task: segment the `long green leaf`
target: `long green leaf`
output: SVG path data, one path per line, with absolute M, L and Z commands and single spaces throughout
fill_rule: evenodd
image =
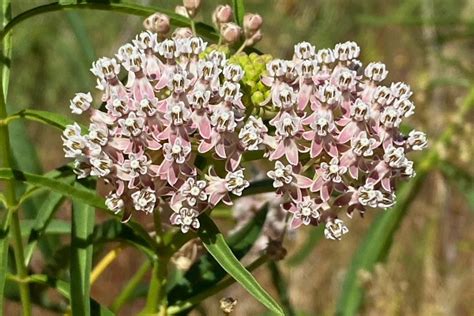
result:
M 95 191 L 81 187 L 75 187 L 62 181 L 44 176 L 29 173 L 7 168 L 0 168 L 0 179 L 9 180 L 13 179 L 18 181 L 25 182 L 32 185 L 47 188 L 55 192 L 61 193 L 62 195 L 74 198 L 80 200 L 89 205 L 106 210 L 104 199 L 96 195 Z
M 11 20 L 0 33 L 0 40 L 4 38 L 16 25 L 30 18 L 41 14 L 68 9 L 88 9 L 117 12 L 135 15 L 146 17 L 156 12 L 164 13 L 170 17 L 170 23 L 175 26 L 182 27 L 190 27 L 190 20 L 169 10 L 154 6 L 144 6 L 138 5 L 124 1 L 109 1 L 85 0 L 78 3 L 61 4 L 57 2 L 36 7 L 26 11 L 18 15 Z M 203 23 L 196 23 L 195 27 L 198 34 L 209 39 L 214 40 L 218 40 L 218 35 L 212 27 Z
M 354 256 L 350 268 L 346 275 L 343 286 L 341 295 L 337 305 L 337 315 L 357 315 L 363 299 L 364 292 L 358 281 L 358 273 L 363 270 L 367 271 L 371 271 L 378 262 L 383 261 L 386 257 L 393 241 L 393 238 L 403 218 L 407 212 L 411 203 L 420 189 L 426 176 L 427 171 L 423 170 L 416 178 L 401 187 L 398 194 L 398 202 L 395 207 L 378 215 L 374 222 L 372 223 L 368 232 Z
M 67 127 L 66 126 L 74 123 L 74 120 L 70 119 L 59 114 L 47 111 L 28 109 L 24 109 L 9 116 L 6 120 L 10 120 L 18 118 L 22 118 L 35 121 L 63 130 Z M 87 130 L 84 126 L 80 126 L 84 129 Z
M 31 227 L 27 230 L 28 232 L 28 240 L 27 245 L 25 248 L 25 260 L 28 265 L 33 254 L 35 248 L 39 240 L 44 234 L 47 230 L 51 220 L 54 213 L 57 209 L 62 203 L 64 199 L 62 195 L 55 193 L 51 193 L 48 197 L 47 201 L 43 203 L 38 211 L 37 218 L 31 223 Z
M 70 297 L 72 313 L 74 315 L 90 315 L 90 277 L 92 262 L 92 255 L 93 245 L 87 242 L 92 235 L 95 217 L 95 209 L 79 200 L 73 199 L 72 212 L 71 249 L 71 259 L 70 270 L 71 280 L 70 287 L 71 299 Z M 81 189 L 85 188 L 80 184 L 76 182 L 75 187 Z
M 233 8 L 234 18 L 238 25 L 242 27 L 243 25 L 243 18 L 245 14 L 244 0 L 234 0 L 232 1 L 233 5 Z
M 52 219 L 42 233 L 47 234 L 69 234 L 71 231 L 71 224 L 67 221 L 56 219 Z M 31 234 L 34 229 L 35 224 L 35 220 L 23 220 L 22 222 L 21 233 L 23 237 L 27 237 L 31 235 Z
M 201 228 L 198 233 L 198 234 L 206 249 L 233 278 L 254 297 L 270 310 L 279 315 L 284 315 L 283 309 L 278 304 L 263 288 L 256 280 L 253 276 L 237 259 L 227 244 L 222 234 L 212 220 L 207 214 L 203 214 L 200 216 Z
M 226 276 L 226 272 L 214 258 L 210 254 L 205 254 L 195 263 L 191 267 L 184 275 L 177 274 L 168 293 L 168 302 L 172 305 L 177 302 L 186 300 L 209 288 L 213 287 Z M 235 256 L 239 260 L 246 255 L 260 235 L 268 211 L 268 207 L 266 204 L 250 222 L 237 232 L 226 239 L 228 245 Z

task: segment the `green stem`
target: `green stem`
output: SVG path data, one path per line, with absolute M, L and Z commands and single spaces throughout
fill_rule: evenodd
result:
M 0 40 L 4 38 L 15 26 L 23 21 L 35 16 L 45 13 L 59 11 L 69 9 L 91 9 L 105 11 L 111 11 L 141 16 L 145 17 L 157 12 L 163 13 L 169 16 L 171 24 L 180 27 L 187 27 L 191 26 L 191 22 L 188 18 L 178 15 L 171 11 L 163 9 L 159 7 L 142 6 L 122 1 L 119 3 L 83 2 L 84 3 L 68 4 L 53 3 L 39 6 L 24 12 L 18 15 L 8 23 L 4 29 L 0 33 Z M 200 34 L 210 39 L 214 40 L 218 40 L 218 34 L 209 31 L 209 27 L 202 27 L 201 23 L 195 27 Z
M 133 294 L 133 292 L 137 287 L 140 283 L 146 273 L 150 268 L 151 265 L 150 260 L 147 259 L 141 266 L 129 281 L 124 288 L 120 293 L 111 306 L 111 310 L 115 313 L 118 313 L 123 306 L 130 298 Z
M 196 30 L 195 23 L 193 19 L 191 19 L 190 22 L 191 29 L 194 36 L 196 36 Z
M 20 222 L 18 214 L 13 208 L 17 203 L 14 180 L 10 180 L 6 182 L 5 191 L 5 196 L 7 204 L 7 215 L 3 225 L 6 229 L 10 225 L 12 236 L 14 240 L 13 246 L 17 273 L 19 278 L 23 279 L 28 277 L 27 269 L 25 265 L 23 247 L 23 242 L 21 237 Z M 11 33 L 8 37 L 2 36 L 2 55 L 4 62 L 1 71 L 1 82 L 2 86 L 0 90 L 0 120 L 7 118 L 6 101 L 8 88 L 10 69 L 9 63 L 11 59 L 12 41 Z M 2 148 L 1 162 L 1 166 L 8 168 L 13 167 L 13 159 L 11 155 L 10 139 L 8 127 L 5 125 L 0 125 L 0 148 Z M 29 289 L 29 285 L 22 282 L 19 286 L 23 315 L 27 316 L 31 315 L 31 303 Z M 11 18 L 11 0 L 2 0 L 2 23 L 4 26 L 8 24 Z
M 205 299 L 225 289 L 234 283 L 235 283 L 235 279 L 229 276 L 228 276 L 220 282 L 215 286 L 210 288 L 179 304 L 168 308 L 168 314 L 171 315 L 178 314 L 191 308 Z M 250 272 L 256 269 L 265 263 L 269 259 L 267 255 L 263 255 L 251 263 L 245 268 Z
M 147 297 L 145 309 L 144 308 L 145 313 L 157 313 L 160 315 L 166 315 L 167 305 L 166 287 L 167 283 L 169 257 L 165 248 L 163 236 L 163 231 L 161 223 L 161 213 L 157 208 L 154 213 L 154 221 L 156 233 L 156 240 L 158 245 L 157 256 L 153 263 L 151 278 Z

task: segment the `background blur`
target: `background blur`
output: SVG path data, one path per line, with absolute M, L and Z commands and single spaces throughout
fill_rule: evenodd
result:
M 386 63 L 390 72 L 387 81 L 404 81 L 412 86 L 417 112 L 407 123 L 427 133 L 431 142 L 442 132 L 474 85 L 474 0 L 246 0 L 246 11 L 259 13 L 264 19 L 264 37 L 257 47 L 264 52 L 283 58 L 291 58 L 294 43 L 304 40 L 311 42 L 318 48 L 333 47 L 336 43 L 351 40 L 357 41 L 362 50 L 362 62 L 379 61 Z M 431 172 L 397 232 L 387 260 L 371 273 L 360 272 L 360 280 L 367 289 L 362 315 L 472 315 L 474 308 L 474 200 L 472 183 L 467 186 L 446 178 L 441 172 Z M 63 11 L 39 16 L 23 23 L 15 29 L 9 99 L 10 111 L 28 107 L 53 111 L 69 115 L 69 99 L 78 91 L 90 91 L 96 85 L 89 71 L 91 61 L 98 57 L 109 56 L 142 29 L 142 18 L 108 12 L 86 11 Z M 321 240 L 299 266 L 291 267 L 283 261 L 279 265 L 287 279 L 290 302 L 301 315 L 329 315 L 334 314 L 344 275 L 359 244 L 376 214 L 369 212 L 364 219 L 355 218 L 347 223 L 351 232 L 339 243 Z M 24 170 L 37 172 L 50 170 L 64 164 L 59 133 L 30 122 L 26 128 L 16 121 L 13 135 L 15 143 L 27 138 L 39 148 L 37 159 L 17 147 L 15 155 Z M 101 303 L 110 304 L 125 282 L 144 259 L 132 250 L 126 249 L 92 288 L 92 296 Z M 473 151 L 473 111 L 463 119 L 462 127 L 455 131 L 455 142 L 443 151 L 443 157 L 458 167 L 462 175 L 474 176 Z M 239 301 L 235 315 L 260 315 L 265 309 L 235 284 L 223 293 L 204 302 L 196 315 L 219 315 L 218 299 L 230 295 Z M 13 15 L 48 1 L 13 0 Z M 198 18 L 210 23 L 210 15 L 217 4 L 230 2 L 204 0 L 204 6 Z M 305 242 L 309 231 L 305 230 L 287 245 L 290 258 Z M 134 2 L 173 8 L 180 1 L 150 0 Z M 262 266 L 255 274 L 271 290 L 269 270 Z M 143 301 L 137 300 L 135 304 L 122 309 L 124 315 L 133 314 L 142 307 Z M 10 303 L 8 316 L 20 313 L 15 303 Z M 35 308 L 35 314 L 49 315 L 48 311 Z M 36 264 L 41 265 L 42 259 L 37 257 Z M 470 197 L 463 194 L 467 190 L 471 191 Z

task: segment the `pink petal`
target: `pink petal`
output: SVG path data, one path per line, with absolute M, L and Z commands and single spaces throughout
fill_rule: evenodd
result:
M 275 160 L 281 158 L 285 153 L 285 151 L 286 149 L 283 141 L 279 141 L 277 147 L 270 156 L 269 159 L 271 160 Z
M 296 181 L 296 185 L 300 188 L 308 188 L 312 186 L 313 182 L 314 181 L 309 178 L 299 174 L 293 174 L 293 177 L 294 175 Z
M 352 178 L 357 180 L 358 178 L 359 169 L 356 165 L 353 165 L 349 166 L 349 172 Z
M 354 135 L 356 125 L 350 123 L 344 127 L 340 133 L 338 137 L 338 142 L 341 143 L 345 143 L 351 139 Z
M 323 201 L 328 201 L 330 197 L 330 195 L 329 184 L 328 186 L 327 184 L 322 186 L 320 191 L 321 193 L 321 197 Z
M 386 190 L 388 192 L 392 192 L 391 183 L 391 179 L 388 177 L 381 179 L 381 184 L 385 191 Z
M 212 149 L 214 146 L 212 139 L 205 139 L 203 140 L 202 140 L 198 148 L 198 151 L 201 153 L 205 153 Z
M 202 137 L 206 139 L 210 137 L 211 135 L 211 125 L 207 115 L 200 115 L 199 118 L 197 126 L 199 131 L 199 133 Z
M 298 153 L 299 155 L 298 149 L 294 141 L 292 140 L 288 140 L 286 146 L 286 150 L 285 154 L 287 159 L 289 163 L 293 165 L 297 165 L 298 163 Z
M 321 143 L 321 139 L 319 138 L 314 138 L 311 144 L 311 148 L 310 157 L 313 158 L 319 156 L 322 151 L 323 147 Z
M 322 177 L 318 177 L 313 183 L 310 189 L 312 192 L 316 192 L 320 190 L 324 183 L 324 179 L 323 181 Z
M 291 229 L 295 229 L 301 226 L 303 222 L 302 222 L 301 218 L 299 218 L 295 216 L 293 216 L 291 221 L 290 226 Z

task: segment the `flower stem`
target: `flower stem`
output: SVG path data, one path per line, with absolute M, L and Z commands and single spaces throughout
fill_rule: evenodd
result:
M 25 263 L 22 236 L 21 238 L 20 221 L 19 216 L 14 207 L 17 203 L 14 180 L 6 181 L 5 190 L 5 195 L 7 206 L 7 213 L 2 226 L 7 229 L 9 225 L 14 242 L 13 247 L 17 273 L 19 278 L 23 279 L 28 277 L 27 269 Z M 6 101 L 8 88 L 10 69 L 7 61 L 11 59 L 12 39 L 11 34 L 2 38 L 2 60 L 4 60 L 0 74 L 1 79 L 0 100 L 0 120 L 7 118 Z M 0 146 L 2 154 L 0 158 L 2 167 L 11 168 L 13 164 L 11 153 L 9 130 L 7 125 L 0 125 Z M 23 315 L 27 316 L 31 315 L 31 302 L 30 298 L 29 287 L 27 283 L 20 283 L 19 286 Z M 11 19 L 11 0 L 2 0 L 1 12 L 2 16 L 2 25 L 5 26 Z
M 161 315 L 167 315 L 167 301 L 166 290 L 168 270 L 167 268 L 170 258 L 165 248 L 163 237 L 163 231 L 161 223 L 161 213 L 159 210 L 155 210 L 154 215 L 154 221 L 156 233 L 156 240 L 158 244 L 158 251 L 156 259 L 153 261 L 153 265 L 149 289 L 146 302 L 145 311 L 147 313 L 151 313 Z
M 190 24 L 193 35 L 196 36 L 196 32 L 195 23 L 193 19 L 190 19 Z
M 106 255 L 94 268 L 90 276 L 90 285 L 92 286 L 93 284 L 97 279 L 107 268 L 118 256 L 121 252 L 123 248 L 120 246 L 118 247 L 113 249 L 109 252 Z

